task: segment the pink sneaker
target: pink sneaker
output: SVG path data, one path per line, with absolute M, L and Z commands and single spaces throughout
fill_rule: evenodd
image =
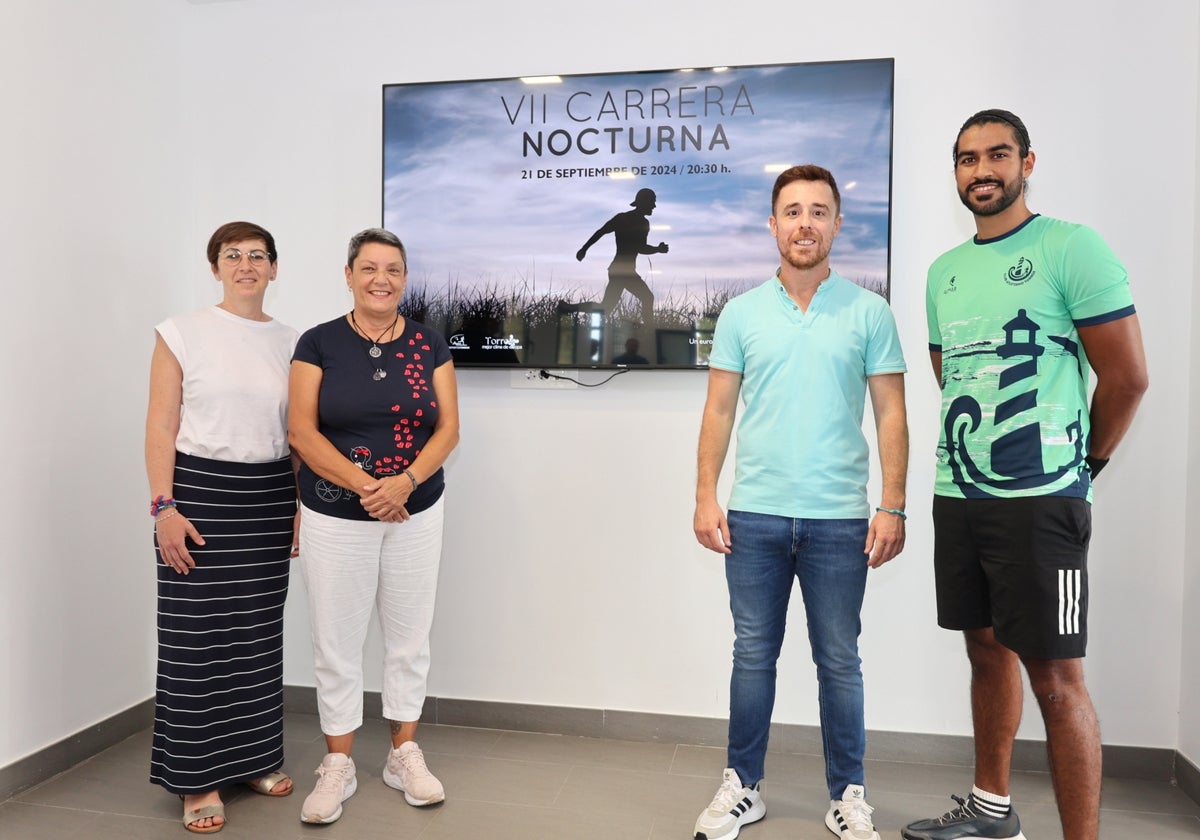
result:
M 403 744 L 398 748 L 390 750 L 383 773 L 383 780 L 388 786 L 404 792 L 406 801 L 412 806 L 424 806 L 443 801 L 445 797 L 443 784 L 427 769 L 422 751 L 415 742 L 410 741 Z
M 343 811 L 342 803 L 356 792 L 357 786 L 355 764 L 349 756 L 339 753 L 330 753 L 325 756 L 316 771 L 318 781 L 313 791 L 305 800 L 302 806 L 301 820 L 306 823 L 329 824 L 339 819 Z

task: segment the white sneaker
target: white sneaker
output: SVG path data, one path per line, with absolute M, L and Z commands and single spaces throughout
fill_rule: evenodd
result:
M 761 819 L 765 816 L 766 808 L 756 784 L 753 788 L 744 786 L 736 772 L 731 768 L 725 768 L 723 776 L 723 781 L 709 806 L 700 815 L 694 828 L 694 840 L 732 840 L 737 837 L 742 826 Z
M 313 791 L 305 800 L 302 806 L 301 821 L 307 823 L 327 824 L 337 821 L 343 813 L 342 803 L 356 792 L 357 786 L 355 765 L 350 757 L 341 753 L 331 753 L 326 755 L 315 772 L 319 778 Z
M 848 785 L 839 800 L 831 800 L 831 806 L 825 820 L 826 826 L 836 835 L 844 840 L 880 840 L 880 835 L 875 831 L 871 817 L 874 809 L 865 801 L 865 789 L 859 785 Z
M 416 742 L 410 741 L 404 743 L 398 748 L 390 750 L 383 773 L 383 780 L 388 786 L 404 792 L 406 801 L 412 806 L 424 806 L 443 801 L 445 797 L 443 785 L 427 768 L 422 752 Z

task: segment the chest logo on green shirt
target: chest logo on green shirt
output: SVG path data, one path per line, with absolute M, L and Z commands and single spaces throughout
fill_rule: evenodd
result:
M 1030 260 L 1025 257 L 1021 257 L 1016 264 L 1008 269 L 1006 276 L 1006 282 L 1012 285 L 1021 285 L 1032 279 L 1036 273 Z
M 1028 317 L 1026 310 L 1020 308 L 1016 316 L 1004 324 L 1004 340 L 993 352 L 1005 365 L 996 379 L 997 394 L 989 428 L 984 428 L 983 407 L 974 396 L 963 394 L 951 401 L 945 417 L 944 430 L 948 462 L 954 481 L 966 498 L 989 498 L 994 496 L 989 490 L 1008 491 L 1036 488 L 1054 483 L 1071 471 L 1078 472 L 1084 456 L 1082 418 L 1079 414 L 1063 428 L 1046 430 L 1053 437 L 1064 437 L 1074 445 L 1072 455 L 1065 464 L 1048 466 L 1043 463 L 1043 423 L 1038 417 L 1038 364 L 1046 349 L 1035 340 L 1041 326 Z M 1050 340 L 1061 346 L 1067 353 L 1078 358 L 1078 345 L 1072 339 L 1050 335 Z M 989 467 L 986 471 L 971 452 L 986 449 L 989 457 Z M 964 349 L 961 353 L 975 354 L 981 352 L 976 348 Z

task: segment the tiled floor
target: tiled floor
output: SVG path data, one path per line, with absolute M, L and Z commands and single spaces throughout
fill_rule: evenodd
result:
M 356 750 L 359 784 L 340 821 L 328 826 L 307 826 L 298 822 L 300 803 L 309 790 L 324 748 L 315 716 L 290 713 L 286 721 L 287 770 L 297 779 L 298 793 L 285 798 L 260 797 L 244 789 L 226 791 L 228 824 L 221 838 L 356 840 L 510 840 L 688 840 L 696 816 L 715 792 L 724 762 L 723 749 L 660 743 L 630 742 L 444 726 L 423 726 L 418 736 L 431 768 L 446 784 L 447 802 L 424 809 L 413 808 L 380 780 L 388 733 L 383 722 L 369 723 L 359 734 Z M 147 730 L 0 806 L 0 839 L 16 840 L 185 838 L 178 800 L 147 781 L 150 734 Z M 823 821 L 827 805 L 820 757 L 775 753 L 769 757 L 764 792 L 769 814 L 763 821 L 743 829 L 740 840 L 831 840 Z M 1106 840 L 1200 838 L 1200 807 L 1170 784 L 1111 779 L 1105 781 L 1101 835 Z M 884 838 L 898 838 L 901 824 L 949 809 L 951 792 L 961 793 L 971 780 L 968 769 L 869 761 L 869 800 L 876 808 L 876 826 Z M 1062 840 L 1047 776 L 1030 773 L 1013 778 L 1013 792 L 1028 840 Z

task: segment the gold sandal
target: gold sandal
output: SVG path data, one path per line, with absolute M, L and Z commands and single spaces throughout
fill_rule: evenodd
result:
M 190 832 L 204 834 L 216 833 L 222 830 L 226 824 L 224 803 L 213 805 L 208 805 L 189 811 L 185 809 L 182 819 L 185 828 Z M 221 824 L 206 827 L 192 825 L 204 819 L 219 816 L 224 819 Z
M 286 791 L 276 792 L 275 788 L 285 781 L 291 781 L 290 777 L 280 769 L 265 776 L 243 782 L 248 787 L 256 793 L 268 796 L 288 796 L 294 791 L 294 783 L 290 785 Z

